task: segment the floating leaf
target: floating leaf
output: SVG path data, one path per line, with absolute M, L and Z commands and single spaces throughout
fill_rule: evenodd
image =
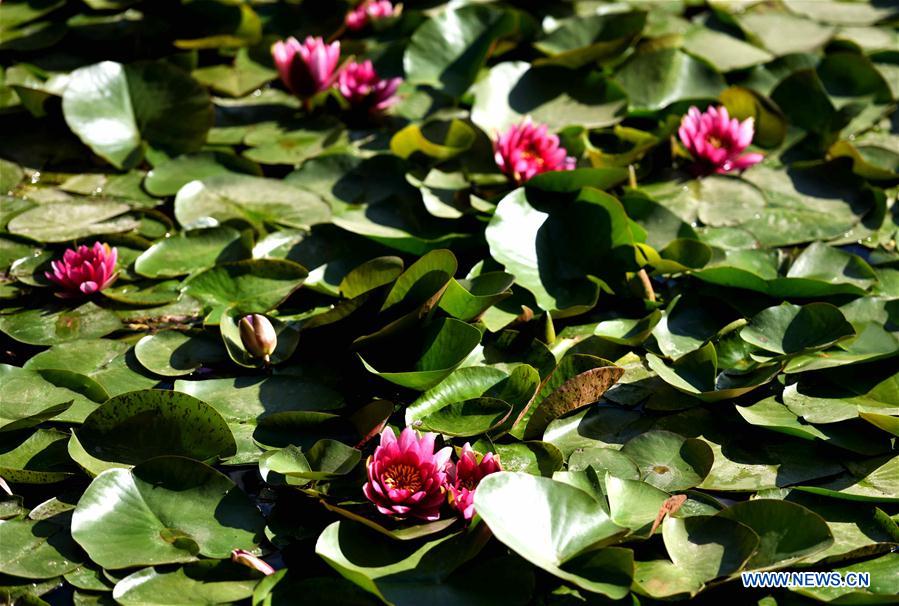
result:
M 132 166 L 140 160 L 145 142 L 156 148 L 178 152 L 193 151 L 201 146 L 212 123 L 212 107 L 207 92 L 185 72 L 167 62 L 149 62 L 124 65 L 110 61 L 76 69 L 70 76 L 63 98 L 63 113 L 71 129 L 94 151 L 118 168 Z
M 568 484 L 520 473 L 499 472 L 485 477 L 479 485 L 475 497 L 475 508 L 498 539 L 532 563 L 565 580 L 585 589 L 616 599 L 626 595 L 632 573 L 632 557 L 629 552 L 614 548 L 591 552 L 610 542 L 624 530 L 613 523 L 598 502 L 590 495 Z M 576 520 L 577 531 L 573 531 L 571 524 Z
M 84 450 L 92 457 L 121 466 L 137 464 L 157 456 L 172 455 L 210 461 L 233 454 L 235 447 L 234 440 L 223 418 L 212 407 L 187 394 L 160 390 L 143 390 L 114 397 L 88 416 L 76 434 Z
M 517 24 L 517 17 L 510 11 L 486 5 L 470 5 L 447 10 L 425 21 L 412 35 L 404 56 L 404 70 L 409 81 L 418 84 L 427 84 L 442 90 L 447 94 L 456 97 L 460 96 L 474 81 L 480 68 L 489 55 L 491 47 L 496 40 L 513 33 Z M 447 30 L 458 32 L 452 37 L 444 36 Z
M 229 558 L 233 549 L 254 550 L 261 539 L 264 521 L 252 502 L 225 476 L 204 464 L 181 457 L 158 457 L 131 469 L 110 469 L 96 477 L 80 499 L 72 517 L 72 535 L 96 563 L 109 569 L 195 561 L 200 556 L 219 559 Z

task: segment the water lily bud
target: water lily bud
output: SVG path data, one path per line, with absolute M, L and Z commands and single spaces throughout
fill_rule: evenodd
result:
M 331 87 L 336 77 L 340 54 L 340 42 L 327 43 L 320 37 L 308 37 L 301 43 L 295 38 L 291 37 L 286 40 L 276 42 L 272 48 L 273 59 L 283 83 L 295 95 L 304 99 Z
M 257 556 L 245 550 L 239 549 L 234 549 L 231 554 L 231 558 L 233 562 L 243 565 L 256 570 L 267 576 L 272 574 L 276 571 L 270 565 Z
M 244 346 L 249 353 L 255 357 L 260 358 L 268 362 L 277 345 L 277 336 L 274 328 L 270 321 L 265 316 L 258 314 L 251 314 L 242 318 L 239 323 L 240 336 Z

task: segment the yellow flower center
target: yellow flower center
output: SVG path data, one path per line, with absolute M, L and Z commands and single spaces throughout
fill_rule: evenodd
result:
M 419 470 L 414 466 L 407 464 L 397 464 L 389 467 L 382 476 L 382 482 L 388 489 L 407 490 L 414 493 L 420 490 L 422 486 L 422 480 Z
M 709 144 L 716 148 L 721 148 L 722 146 L 722 142 L 719 138 L 712 136 L 711 135 L 708 139 Z
M 526 159 L 533 162 L 541 169 L 545 163 L 544 158 L 536 153 L 530 150 L 523 150 L 521 155 Z

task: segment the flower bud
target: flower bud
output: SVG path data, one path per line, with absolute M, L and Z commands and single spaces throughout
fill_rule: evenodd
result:
M 270 565 L 257 556 L 245 550 L 239 549 L 234 549 L 231 554 L 231 558 L 233 562 L 252 568 L 262 573 L 267 576 L 272 574 L 276 571 Z
M 277 345 L 277 336 L 274 328 L 268 318 L 259 314 L 251 314 L 242 318 L 239 323 L 239 329 L 242 342 L 246 350 L 255 357 L 268 362 Z

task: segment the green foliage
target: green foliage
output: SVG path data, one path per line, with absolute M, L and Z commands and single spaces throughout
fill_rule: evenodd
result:
M 484 605 L 630 603 L 882 604 L 896 602 L 899 578 L 899 294 L 899 7 L 880 1 L 405 2 L 401 12 L 354 31 L 342 24 L 356 3 L 207 0 L 2 0 L 0 18 L 0 602 L 14 604 Z M 472 519 L 459 516 L 461 493 L 448 494 L 436 521 L 383 514 L 362 490 L 381 435 L 387 428 L 431 432 L 456 463 L 470 449 L 499 461 L 501 471 L 454 486 L 474 490 Z M 310 99 L 294 98 L 280 80 L 270 46 L 289 36 L 341 41 L 341 62 L 370 60 L 381 78 L 401 77 L 396 103 L 383 112 L 359 111 L 335 86 Z M 755 126 L 750 151 L 765 158 L 746 170 L 698 176 L 678 133 L 682 114 L 715 105 Z M 575 169 L 511 177 L 495 161 L 497 137 L 527 117 L 556 135 Z M 117 249 L 116 280 L 90 296 L 65 297 L 50 276 L 67 249 L 100 241 Z M 745 590 L 738 579 L 744 570 L 870 571 L 872 586 Z M 247 333 L 241 318 L 263 314 L 272 331 Z M 279 569 L 271 575 L 244 565 L 253 555 Z M 259 342 L 277 340 L 263 356 Z

